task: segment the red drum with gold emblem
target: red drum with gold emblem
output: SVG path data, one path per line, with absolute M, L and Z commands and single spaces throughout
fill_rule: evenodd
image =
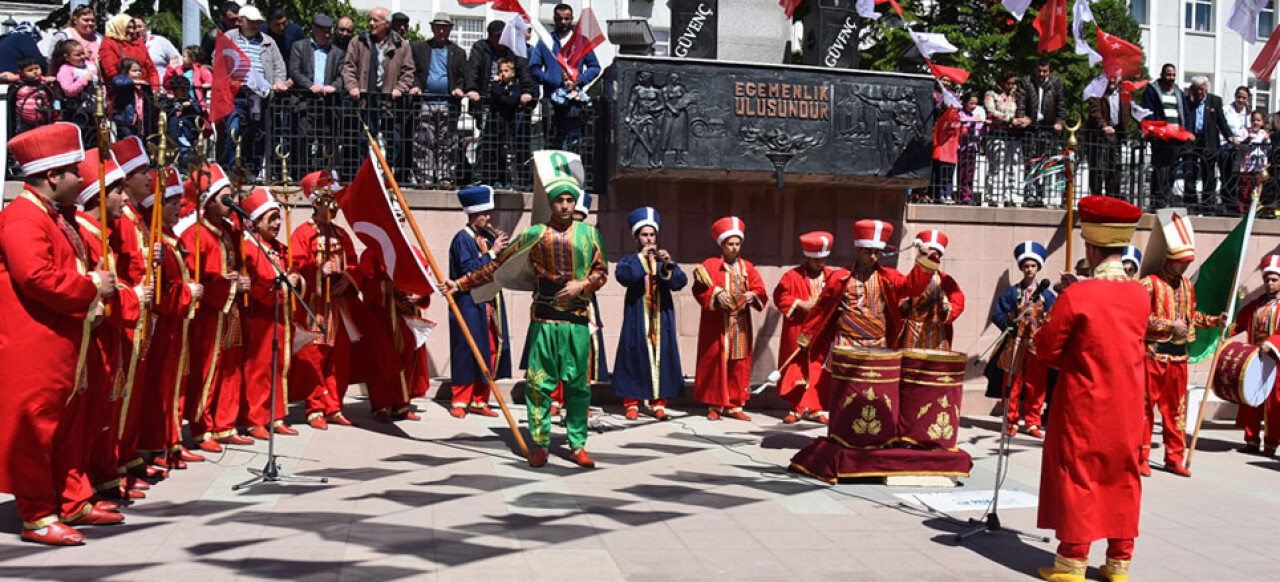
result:
M 899 441 L 921 448 L 930 449 L 957 450 L 959 419 L 966 359 L 963 353 L 937 350 L 911 349 L 902 353 L 897 428 Z
M 1229 342 L 1221 349 L 1214 361 L 1211 389 L 1217 397 L 1230 402 L 1254 407 L 1262 405 L 1270 395 L 1276 380 L 1276 363 L 1272 358 L 1263 356 L 1260 347 L 1240 342 Z
M 833 348 L 826 367 L 830 376 L 830 414 L 829 438 L 847 448 L 879 448 L 891 443 L 897 435 L 897 408 L 899 393 L 899 378 L 902 355 L 900 351 L 876 348 Z

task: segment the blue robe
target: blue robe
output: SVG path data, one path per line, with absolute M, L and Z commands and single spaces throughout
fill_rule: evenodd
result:
M 449 277 L 456 280 L 493 260 L 489 253 L 481 253 L 474 230 L 469 225 L 456 234 L 449 249 Z M 451 381 L 454 386 L 483 381 L 484 377 L 464 336 L 457 320 L 450 310 Z M 465 322 L 487 362 L 492 361 L 490 349 L 490 329 L 485 304 L 478 304 L 473 300 L 470 292 L 458 292 L 453 295 Z M 511 377 L 511 358 L 505 300 L 500 290 L 493 301 L 500 330 L 498 344 L 501 348 L 497 367 L 492 370 L 495 379 Z M 487 243 L 491 249 L 495 238 L 486 233 Z
M 648 335 L 649 329 L 646 299 L 650 277 L 644 260 L 637 253 L 621 257 L 615 268 L 614 278 L 627 289 L 624 304 L 624 318 L 614 363 L 613 394 L 620 398 L 645 399 L 670 398 L 683 394 L 684 384 L 678 345 L 672 292 L 681 290 L 687 285 L 688 277 L 676 264 L 669 275 L 658 275 L 656 289 L 659 299 L 659 348 L 657 352 L 657 362 L 653 362 Z M 655 387 L 654 367 L 658 368 Z

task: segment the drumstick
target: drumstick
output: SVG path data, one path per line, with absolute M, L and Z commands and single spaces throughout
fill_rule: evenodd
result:
M 805 348 L 797 347 L 783 362 L 780 366 L 769 374 L 766 381 L 752 391 L 752 395 L 761 393 L 769 387 L 777 384 L 781 379 L 781 370 L 787 368 L 792 362 Z

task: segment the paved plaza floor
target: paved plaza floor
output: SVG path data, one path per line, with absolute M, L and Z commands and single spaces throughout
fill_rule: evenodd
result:
M 790 455 L 825 430 L 813 424 L 783 425 L 777 417 L 759 413 L 749 422 L 678 415 L 672 422 L 626 421 L 614 409 L 597 413 L 588 448 L 600 466 L 586 471 L 570 464 L 562 430 L 556 429 L 550 465 L 534 471 L 521 459 L 502 418 L 452 419 L 438 402 L 420 402 L 424 420 L 387 425 L 372 421 L 365 401 L 350 400 L 347 409 L 360 426 L 317 431 L 300 424 L 301 435 L 277 440 L 284 470 L 329 478 L 329 484 L 271 484 L 238 492 L 230 488 L 266 462 L 266 443 L 231 448 L 162 482 L 131 508 L 125 525 L 84 529 L 86 546 L 54 549 L 21 543 L 13 498 L 0 495 L 0 579 L 63 580 L 178 580 L 188 582 L 265 579 L 323 580 L 708 580 L 1032 580 L 1036 566 L 1052 564 L 1054 544 L 1038 538 L 1052 533 L 1035 529 L 1035 507 L 1009 507 L 998 512 L 1004 525 L 1032 534 L 986 533 L 958 545 L 953 538 L 983 511 L 934 512 L 898 496 L 993 489 L 998 420 L 986 415 L 966 417 L 959 437 L 976 464 L 958 488 L 895 488 L 876 483 L 824 484 L 785 472 Z M 1239 433 L 1224 423 L 1206 431 L 1189 480 L 1158 471 L 1145 481 L 1141 530 L 1132 571 L 1133 580 L 1274 580 L 1280 569 L 1280 461 L 1231 452 Z M 1040 442 L 1021 435 L 1014 440 L 1005 490 L 1034 495 L 1039 485 Z M 1095 544 L 1091 565 L 1103 562 L 1103 544 Z M 523 423 L 523 407 L 512 409 Z

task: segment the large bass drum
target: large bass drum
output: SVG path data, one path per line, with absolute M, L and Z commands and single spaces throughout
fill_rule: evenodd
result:
M 966 359 L 964 354 L 950 351 L 913 349 L 903 351 L 901 376 L 899 392 L 898 440 L 916 447 L 931 449 L 957 450 L 958 434 Z
M 1254 407 L 1262 405 L 1270 395 L 1275 385 L 1277 369 L 1275 360 L 1264 356 L 1260 347 L 1240 342 L 1230 342 L 1219 351 L 1213 365 L 1211 389 L 1216 396 L 1224 400 L 1238 404 Z
M 897 437 L 897 406 L 899 398 L 899 379 L 902 356 L 901 351 L 876 348 L 845 348 L 834 348 L 827 363 L 827 372 L 830 376 L 830 411 L 829 438 L 841 445 L 850 448 L 878 448 L 891 444 Z

